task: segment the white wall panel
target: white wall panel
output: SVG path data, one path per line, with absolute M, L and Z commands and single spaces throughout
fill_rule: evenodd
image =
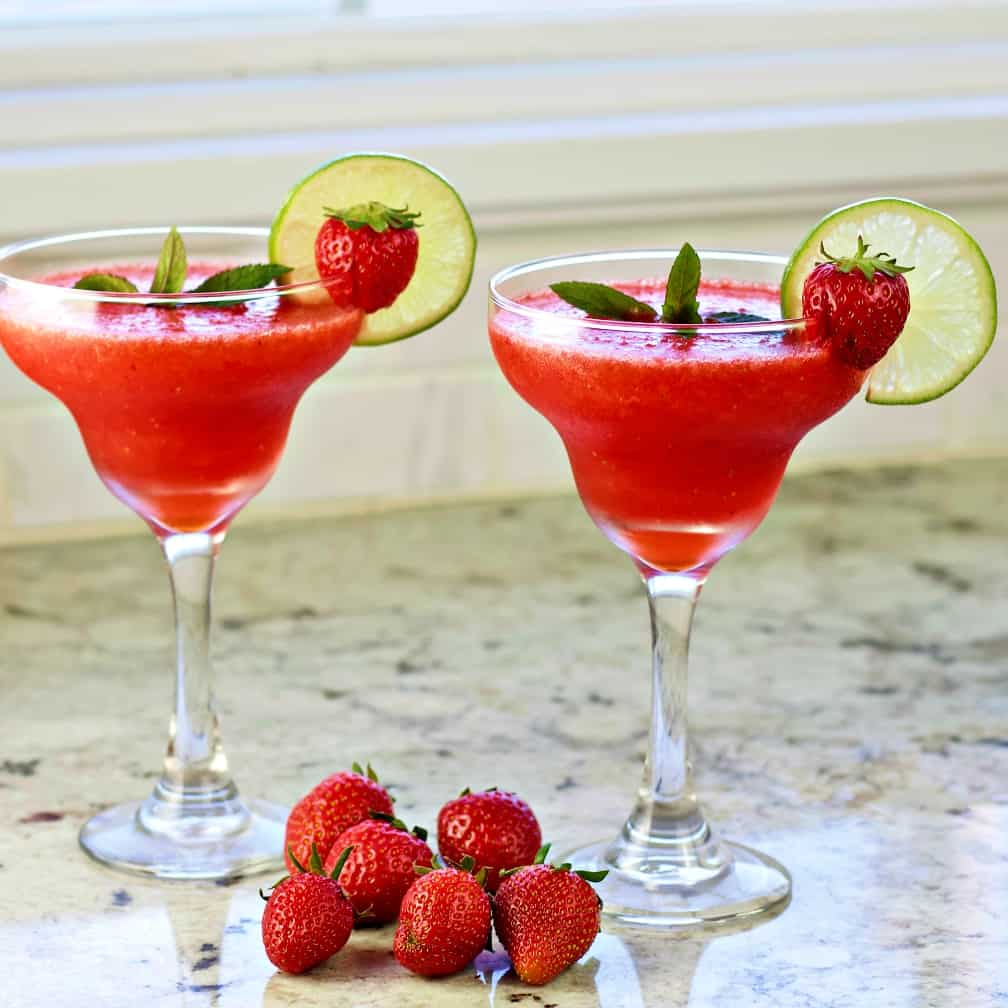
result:
M 512 395 L 495 369 L 485 333 L 486 281 L 496 269 L 521 259 L 590 248 L 678 245 L 790 251 L 821 213 L 852 200 L 889 191 L 953 212 L 981 240 L 1001 281 L 1002 315 L 1008 315 L 1008 9 L 996 0 L 832 4 L 753 2 L 742 4 L 680 4 L 602 13 L 539 14 L 513 10 L 489 18 L 290 18 L 270 20 L 136 23 L 98 29 L 29 29 L 0 31 L 0 241 L 56 231 L 158 223 L 266 223 L 291 183 L 319 162 L 353 149 L 384 148 L 427 159 L 453 179 L 473 211 L 481 243 L 472 291 L 458 312 L 436 330 L 395 346 L 354 351 L 305 398 L 277 477 L 246 517 L 378 506 L 461 495 L 536 492 L 571 486 L 562 447 L 546 423 Z M 137 528 L 94 477 L 68 414 L 0 357 L 0 542 Z M 799 467 L 1006 450 L 1008 343 L 1003 337 L 968 383 L 936 403 L 914 408 L 880 408 L 856 402 L 809 437 L 794 460 Z

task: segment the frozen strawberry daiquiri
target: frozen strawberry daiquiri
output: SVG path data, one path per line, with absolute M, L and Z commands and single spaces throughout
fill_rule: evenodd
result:
M 792 887 L 786 868 L 759 851 L 720 839 L 702 813 L 695 794 L 687 748 L 686 669 L 691 623 L 700 589 L 715 562 L 756 528 L 772 504 L 791 454 L 803 435 L 842 408 L 867 383 L 872 401 L 912 402 L 937 396 L 963 378 L 988 348 L 997 318 L 989 267 L 976 245 L 950 218 L 906 201 L 888 200 L 855 205 L 827 217 L 792 257 L 680 250 L 588 254 L 526 263 L 501 272 L 491 282 L 489 333 L 496 359 L 513 388 L 552 423 L 564 441 L 582 503 L 604 534 L 633 559 L 644 580 L 651 612 L 653 701 L 648 754 L 633 810 L 618 837 L 571 852 L 564 858 L 583 870 L 609 870 L 598 886 L 606 914 L 625 923 L 669 927 L 711 926 L 772 913 L 786 905 Z M 897 245 L 898 257 L 870 252 L 865 235 Z M 835 238 L 842 255 L 808 254 L 813 238 L 817 247 Z M 952 317 L 960 330 L 950 338 L 945 317 Z
M 287 809 L 241 798 L 231 777 L 212 701 L 209 649 L 211 584 L 215 556 L 236 513 L 265 485 L 278 464 L 295 408 L 306 388 L 356 344 L 389 342 L 428 328 L 453 310 L 470 282 L 474 244 L 469 214 L 453 189 L 432 169 L 396 155 L 350 155 L 322 167 L 291 192 L 271 228 L 153 228 L 100 232 L 23 242 L 0 250 L 0 342 L 19 369 L 62 401 L 75 418 L 91 460 L 108 489 L 149 523 L 160 541 L 171 573 L 177 631 L 176 699 L 163 771 L 149 799 L 100 812 L 83 826 L 79 840 L 88 854 L 114 867 L 167 878 L 230 878 L 282 865 Z M 323 229 L 342 229 L 343 238 L 316 257 L 316 238 Z M 424 239 L 411 233 L 422 217 Z
M 170 309 L 96 301 L 94 293 L 69 291 L 81 274 L 78 270 L 39 278 L 47 293 L 12 286 L 6 291 L 0 322 L 0 341 L 21 370 L 64 402 L 76 420 L 95 469 L 112 492 L 151 524 L 158 535 L 186 532 L 222 531 L 238 510 L 265 485 L 279 461 L 294 410 L 306 387 L 345 355 L 362 325 L 363 311 L 322 303 L 308 306 L 294 297 L 270 291 L 233 306 L 206 303 L 206 296 L 175 302 Z M 146 288 L 153 272 L 147 264 L 115 265 L 115 272 Z M 224 268 L 219 264 L 190 264 L 189 277 L 197 282 Z
M 519 297 L 524 312 L 498 310 L 490 326 L 493 349 L 502 369 L 518 393 L 551 421 L 563 438 L 581 498 L 596 523 L 615 544 L 650 567 L 668 572 L 707 567 L 753 531 L 768 511 L 791 453 L 802 436 L 845 404 L 860 389 L 865 373 L 836 359 L 813 322 L 711 324 L 684 338 L 668 327 L 587 318 L 548 289 Z M 700 286 L 700 305 L 704 312 L 728 311 L 779 319 L 779 290 L 765 283 L 721 280 Z M 661 304 L 665 284 L 635 281 L 618 286 L 636 298 Z M 725 268 L 754 276 L 781 270 L 782 262 L 754 259 L 725 263 Z M 719 260 L 706 260 L 713 270 Z

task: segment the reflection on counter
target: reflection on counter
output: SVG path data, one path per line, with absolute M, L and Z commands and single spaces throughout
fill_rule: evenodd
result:
M 262 951 L 259 930 L 262 902 L 254 886 L 163 886 L 129 879 L 111 892 L 106 910 L 88 915 L 33 917 L 0 927 L 0 949 L 26 951 L 33 989 L 13 1005 L 72 1006 L 83 988 L 96 1005 L 113 1006 L 142 1003 L 229 1008 L 351 1005 L 526 1006 L 530 1008 L 648 1008 L 669 1005 L 700 1008 L 737 1004 L 917 1007 L 934 1003 L 944 974 L 952 973 L 964 992 L 959 1005 L 992 1005 L 1008 988 L 1008 934 L 998 916 L 1008 895 L 1007 806 L 982 805 L 969 817 L 952 817 L 941 838 L 929 836 L 924 818 L 886 825 L 857 819 L 825 822 L 820 829 L 762 836 L 759 841 L 793 866 L 795 889 L 792 905 L 772 922 L 714 937 L 680 937 L 631 929 L 608 930 L 599 936 L 587 955 L 552 984 L 536 989 L 517 981 L 502 950 L 480 955 L 473 968 L 448 980 L 423 980 L 403 970 L 391 955 L 392 927 L 358 930 L 344 950 L 322 967 L 299 977 L 275 972 Z M 92 881 L 118 885 L 112 874 L 100 870 Z
M 100 800 L 120 801 L 148 787 L 161 743 L 172 668 L 163 574 L 155 547 L 140 539 L 0 551 L 0 989 L 2 1008 L 244 1008 L 524 1006 L 528 1008 L 986 1008 L 1008 1000 L 1008 572 L 1008 461 L 805 476 L 788 481 L 767 524 L 711 577 L 697 628 L 691 712 L 697 724 L 699 789 L 728 837 L 752 843 L 789 866 L 794 900 L 781 916 L 753 929 L 702 938 L 607 929 L 580 963 L 543 989 L 521 985 L 498 955 L 453 978 L 430 982 L 405 973 L 391 954 L 392 928 L 359 931 L 329 964 L 298 978 L 274 973 L 261 948 L 259 878 L 228 885 L 157 883 L 112 872 L 88 860 L 76 847 L 76 831 Z M 430 825 L 441 802 L 465 787 L 512 786 L 528 798 L 558 851 L 599 838 L 625 815 L 644 743 L 647 681 L 639 582 L 589 525 L 575 499 L 475 504 L 235 532 L 229 545 L 217 641 L 225 730 L 247 789 L 289 803 L 330 770 L 370 757 L 396 795 L 402 818 Z

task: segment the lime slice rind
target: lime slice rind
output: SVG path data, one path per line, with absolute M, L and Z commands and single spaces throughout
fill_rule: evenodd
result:
M 269 243 L 270 260 L 292 265 L 289 283 L 306 282 L 319 279 L 314 259 L 315 238 L 325 219 L 324 207 L 340 208 L 373 200 L 421 212 L 417 266 L 409 284 L 392 305 L 367 316 L 355 344 L 378 345 L 404 339 L 436 325 L 459 306 L 470 285 L 474 264 L 476 240 L 470 216 L 456 190 L 430 167 L 396 154 L 356 153 L 331 161 L 305 178 L 290 192 L 272 224 Z M 318 288 L 301 296 L 306 300 L 323 299 L 329 296 Z
M 860 233 L 875 251 L 889 252 L 901 263 L 916 267 L 906 275 L 912 308 L 903 332 L 888 353 L 870 372 L 866 397 L 871 402 L 881 404 L 908 404 L 932 401 L 957 386 L 976 366 L 992 344 L 997 324 L 997 302 L 995 282 L 988 261 L 974 239 L 957 221 L 940 212 L 908 200 L 887 197 L 868 200 L 834 211 L 817 224 L 795 252 L 783 274 L 781 292 L 784 317 L 800 317 L 802 285 L 820 257 L 820 242 L 835 256 L 854 249 Z

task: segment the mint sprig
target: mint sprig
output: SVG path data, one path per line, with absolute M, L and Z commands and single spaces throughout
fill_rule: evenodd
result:
M 74 288 L 83 290 L 125 293 L 139 293 L 138 289 L 131 281 L 124 277 L 112 274 L 98 273 L 92 273 L 82 277 L 74 284 Z
M 614 288 L 600 283 L 576 281 L 563 281 L 550 285 L 551 290 L 568 303 L 594 317 L 625 321 L 653 321 L 658 313 L 653 307 L 630 296 Z
M 162 246 L 149 293 L 154 294 L 174 294 L 183 293 L 200 294 L 240 292 L 260 289 L 279 279 L 291 270 L 289 266 L 273 263 L 248 264 L 229 268 L 212 275 L 190 290 L 183 292 L 188 266 L 188 260 L 184 241 L 176 228 L 172 226 Z M 129 279 L 114 274 L 91 273 L 80 278 L 74 285 L 75 289 L 103 292 L 124 293 L 141 293 Z M 231 300 L 210 302 L 217 308 L 242 303 L 248 298 L 238 298 Z M 165 300 L 150 302 L 148 306 L 168 308 L 177 306 L 175 302 Z
M 265 264 L 248 264 L 227 269 L 211 276 L 187 293 L 200 294 L 238 292 L 248 290 L 256 290 L 267 286 L 273 281 L 281 278 L 291 270 L 288 266 L 266 262 Z M 217 300 L 212 303 L 216 307 L 228 307 L 244 303 L 249 298 L 239 298 L 224 300 Z
M 172 226 L 163 244 L 150 289 L 151 294 L 172 294 L 182 292 L 187 272 L 187 256 L 184 243 L 176 228 Z
M 661 315 L 662 321 L 675 324 L 697 324 L 701 322 L 697 297 L 701 276 L 701 263 L 698 255 L 690 243 L 684 242 L 670 270 L 666 288 L 666 293 Z
M 621 321 L 644 322 L 657 321 L 674 324 L 693 325 L 702 323 L 697 297 L 701 276 L 701 261 L 694 248 L 687 241 L 682 246 L 669 272 L 661 315 L 655 308 L 613 287 L 596 282 L 566 281 L 551 284 L 550 289 L 566 302 L 594 317 Z
M 289 267 L 280 264 L 265 263 L 261 264 L 249 264 L 230 268 L 210 276 L 189 292 L 192 293 L 222 293 L 251 290 L 264 287 L 273 281 L 278 280 L 289 271 Z

